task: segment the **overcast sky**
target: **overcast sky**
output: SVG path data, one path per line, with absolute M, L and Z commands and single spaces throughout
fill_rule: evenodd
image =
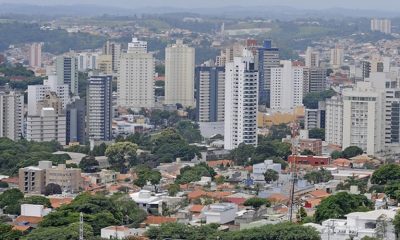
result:
M 290 6 L 292 7 L 310 9 L 316 9 L 336 7 L 359 9 L 375 9 L 393 11 L 400 11 L 400 0 L 253 0 L 249 1 L 245 0 L 145 0 L 147 1 L 139 0 L 59 0 L 0 0 L 0 3 L 27 3 L 35 5 L 56 5 L 87 4 L 106 5 L 118 7 L 132 8 L 153 7 L 161 7 L 165 6 L 186 8 L 211 7 L 217 7 L 237 5 L 247 6 L 272 5 Z

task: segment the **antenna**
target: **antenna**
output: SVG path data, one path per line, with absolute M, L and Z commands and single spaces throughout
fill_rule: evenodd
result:
M 84 235 L 83 222 L 84 224 L 83 219 L 83 214 L 84 213 L 80 212 L 80 217 L 79 232 L 79 240 L 84 240 Z
M 297 140 L 298 134 L 299 126 L 296 120 L 291 124 L 292 146 L 293 161 L 291 163 L 290 168 L 291 176 L 290 183 L 291 181 L 290 192 L 289 215 L 289 221 L 292 222 L 293 220 L 293 212 L 295 205 L 294 201 L 295 189 L 295 185 L 297 178 L 297 165 L 296 167 L 297 161 L 297 156 L 299 152 L 298 145 L 298 138 Z

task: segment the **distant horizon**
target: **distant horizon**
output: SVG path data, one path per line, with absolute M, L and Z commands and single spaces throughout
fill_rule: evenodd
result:
M 355 1 L 338 0 L 328 3 L 318 0 L 303 0 L 300 5 L 299 2 L 295 0 L 268 0 L 268 3 L 264 0 L 254 0 L 250 2 L 245 2 L 238 0 L 205 0 L 197 1 L 191 0 L 151 0 L 146 2 L 135 0 L 114 0 L 111 5 L 109 1 L 103 0 L 20 0 L 0 0 L 0 4 L 15 5 L 19 5 L 23 4 L 39 6 L 63 6 L 86 5 L 90 5 L 104 7 L 124 8 L 127 10 L 145 8 L 175 8 L 188 10 L 193 9 L 203 9 L 229 7 L 242 7 L 246 8 L 257 7 L 265 7 L 269 6 L 274 7 L 288 7 L 303 10 L 322 10 L 334 8 L 339 8 L 353 10 L 373 11 L 398 12 L 400 18 L 400 2 L 394 2 L 391 0 L 382 0 L 378 2 L 367 0 L 353 0 Z M 189 1 L 191 2 L 189 7 L 188 4 Z

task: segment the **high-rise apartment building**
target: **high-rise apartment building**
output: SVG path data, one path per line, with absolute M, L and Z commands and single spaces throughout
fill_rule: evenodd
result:
M 122 48 L 121 44 L 115 43 L 108 41 L 107 41 L 103 47 L 103 52 L 102 50 L 103 55 L 110 55 L 111 57 L 112 66 L 111 67 L 113 72 L 117 72 L 119 67 L 119 62 L 122 52 Z
M 319 101 L 318 104 L 318 108 L 316 109 L 305 109 L 304 124 L 304 128 L 308 130 L 318 128 L 325 129 L 326 106 L 324 101 Z
M 42 43 L 32 43 L 29 47 L 29 66 L 34 68 L 43 66 L 42 65 Z
M 97 64 L 96 69 L 98 69 L 102 74 L 111 75 L 114 73 L 113 68 L 113 62 L 112 55 L 99 55 L 98 59 L 97 60 Z
M 133 38 L 131 43 L 128 44 L 128 49 L 127 53 L 122 53 L 120 61 L 120 65 L 118 73 L 118 86 L 117 90 L 118 100 L 118 106 L 121 106 L 129 108 L 153 108 L 155 103 L 154 83 L 155 67 L 155 61 L 152 54 L 147 52 L 147 42 L 143 41 L 139 41 L 135 38 Z
M 339 68 L 343 65 L 344 59 L 344 49 L 338 46 L 337 46 L 333 49 L 331 49 L 330 59 L 330 63 L 333 68 Z
M 195 49 L 184 44 L 183 44 L 182 40 L 177 40 L 176 43 L 167 47 L 166 50 L 165 70 L 166 74 L 165 79 L 165 104 L 175 104 L 179 103 L 186 107 L 195 107 L 194 98 L 194 79 L 195 57 Z
M 28 115 L 40 115 L 40 107 L 37 103 L 45 100 L 45 98 L 50 96 L 52 92 L 56 94 L 58 99 L 61 103 L 61 110 L 65 109 L 67 105 L 70 101 L 69 92 L 69 86 L 65 84 L 59 85 L 53 85 L 46 81 L 44 81 L 44 85 L 29 85 L 27 90 L 28 94 Z M 57 112 L 60 109 L 56 108 Z M 50 75 L 49 78 L 50 80 Z
M 72 56 L 63 55 L 65 56 L 58 56 L 56 60 L 56 74 L 58 79 L 58 83 L 59 85 L 66 84 L 69 86 L 69 89 L 73 96 L 74 95 L 78 95 L 78 62 L 76 57 L 71 55 Z
M 326 100 L 325 104 L 326 108 L 325 115 L 325 141 L 330 144 L 339 145 L 337 146 L 342 146 L 343 136 L 343 102 L 342 98 L 337 96 L 333 96 L 332 98 Z
M 308 47 L 306 51 L 305 58 L 305 66 L 309 68 L 319 67 L 320 56 L 319 52 L 314 50 L 312 47 Z
M 98 53 L 90 52 L 82 52 L 77 54 L 78 67 L 78 71 L 83 71 L 92 70 L 96 69 L 97 65 L 97 59 L 99 55 Z
M 66 140 L 67 144 L 76 143 L 85 144 L 87 136 L 86 135 L 86 107 L 84 99 L 75 99 L 75 101 L 67 105 L 66 110 L 66 124 L 67 122 Z
M 225 67 L 196 67 L 195 74 L 196 102 L 196 113 L 197 121 L 202 122 L 220 122 L 224 121 L 225 105 Z
M 378 31 L 387 34 L 391 34 L 392 30 L 392 26 L 391 21 L 390 19 L 379 19 L 373 18 L 375 19 L 371 19 L 371 31 Z
M 327 69 L 318 67 L 306 67 L 304 68 L 303 69 L 303 94 L 319 92 L 326 90 Z
M 27 115 L 27 125 L 26 138 L 28 141 L 47 142 L 54 140 L 58 142 L 62 145 L 66 145 L 66 118 L 64 114 L 57 114 L 54 108 L 46 107 L 41 109 L 39 115 Z
M 108 141 L 112 139 L 112 117 L 113 113 L 112 108 L 112 76 L 93 76 L 88 79 L 87 94 L 87 122 L 88 138 L 90 139 L 102 141 Z
M 384 113 L 384 105 L 383 101 L 385 93 L 372 87 L 371 82 L 357 82 L 357 86 L 353 90 L 345 89 L 343 92 L 343 141 L 342 149 L 351 146 L 358 146 L 369 155 L 373 155 L 383 150 L 384 148 L 384 131 L 385 133 L 384 124 L 385 120 Z
M 272 42 L 269 40 L 265 40 L 262 47 L 258 51 L 258 60 L 259 82 L 259 104 L 270 106 L 271 82 L 271 69 L 279 67 L 280 65 L 279 48 L 272 48 Z
M 235 148 L 242 143 L 257 146 L 257 119 L 258 97 L 258 73 L 255 67 L 254 61 L 254 57 L 250 51 L 244 49 L 242 57 L 235 57 L 233 62 L 226 63 L 225 84 L 225 103 L 224 144 L 224 148 L 230 150 Z
M 270 95 L 271 109 L 281 111 L 292 111 L 295 107 L 302 106 L 303 94 L 303 77 L 304 79 L 303 67 L 299 66 L 293 66 L 291 61 L 286 60 L 281 62 L 281 66 L 276 68 L 271 68 L 271 97 Z
M 15 92 L 0 92 L 0 137 L 6 137 L 12 140 L 16 141 L 22 138 L 24 134 L 24 98 L 23 94 Z

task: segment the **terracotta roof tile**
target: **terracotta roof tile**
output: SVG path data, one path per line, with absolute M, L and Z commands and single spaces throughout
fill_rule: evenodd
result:
M 177 219 L 175 218 L 170 217 L 156 216 L 148 216 L 145 222 L 148 225 L 159 225 L 165 223 L 172 223 L 177 221 Z
M 22 223 L 27 222 L 31 224 L 36 224 L 40 223 L 43 219 L 43 217 L 39 217 L 25 216 L 21 216 L 23 215 L 19 216 L 15 219 L 15 223 Z
M 204 206 L 205 205 L 192 205 L 190 208 L 190 212 L 199 213 L 203 210 Z
M 12 229 L 13 230 L 22 231 L 22 232 L 26 231 L 32 227 L 25 225 L 14 225 Z
M 311 195 L 316 198 L 324 198 L 330 196 L 330 194 L 325 191 L 320 189 L 321 190 L 316 190 L 309 193 Z
M 54 208 L 58 208 L 62 205 L 67 205 L 71 203 L 73 199 L 74 198 L 49 198 L 50 204 L 51 202 L 51 207 Z

